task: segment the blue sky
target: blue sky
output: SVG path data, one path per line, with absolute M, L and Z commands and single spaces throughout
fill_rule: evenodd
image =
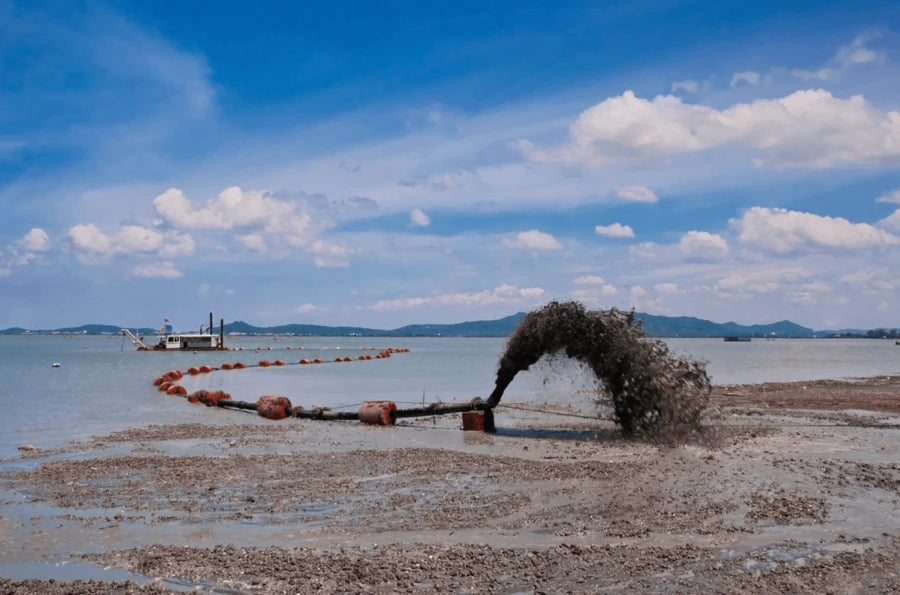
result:
M 817 329 L 900 327 L 900 5 L 895 2 L 665 2 L 534 4 L 511 2 L 402 3 L 132 2 L 0 2 L 0 327 L 50 328 L 91 322 L 155 326 L 166 316 L 180 328 L 196 328 L 208 314 L 264 325 L 294 322 L 393 328 L 410 323 L 489 319 L 531 309 L 552 300 L 578 299 L 593 309 L 615 307 L 749 324 L 789 319 Z

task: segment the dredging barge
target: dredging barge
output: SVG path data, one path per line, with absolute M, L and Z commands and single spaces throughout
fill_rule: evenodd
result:
M 172 327 L 166 318 L 163 326 L 160 330 L 160 335 L 158 343 L 151 345 L 146 344 L 141 337 L 136 335 L 127 329 L 121 329 L 122 334 L 129 339 L 138 351 L 165 351 L 169 352 L 180 351 L 226 351 L 224 340 L 224 319 L 220 319 L 219 334 L 213 334 L 213 314 L 209 313 L 209 325 L 205 333 L 202 324 L 198 333 L 174 333 Z

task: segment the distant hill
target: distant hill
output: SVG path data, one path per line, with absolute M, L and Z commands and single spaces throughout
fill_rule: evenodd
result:
M 409 325 L 391 330 L 349 326 L 330 326 L 303 324 L 293 324 L 265 327 L 259 327 L 240 320 L 225 325 L 226 333 L 237 333 L 251 335 L 265 335 L 399 337 L 421 336 L 474 337 L 500 337 L 508 335 L 526 314 L 519 313 L 495 320 L 470 321 L 452 324 L 423 324 Z M 635 312 L 635 318 L 641 320 L 646 334 L 655 337 L 723 337 L 727 336 L 804 338 L 827 336 L 828 331 L 815 331 L 787 320 L 763 325 L 742 325 L 734 322 L 718 323 L 694 317 L 672 317 Z M 0 330 L 1 335 L 47 334 L 118 334 L 122 327 L 113 325 L 90 324 L 81 326 L 49 330 L 28 330 L 18 327 Z M 155 335 L 159 330 L 147 327 L 129 330 L 143 335 Z M 859 333 L 865 337 L 865 330 Z
M 305 324 L 291 324 L 267 327 L 258 327 L 242 321 L 236 321 L 225 325 L 225 333 L 236 333 L 252 335 L 269 335 L 273 334 L 311 336 L 346 336 L 350 335 L 369 336 L 382 336 L 390 332 L 362 327 L 338 326 L 328 326 Z M 219 333 L 219 327 L 214 327 L 214 332 Z
M 495 320 L 465 322 L 453 324 L 437 324 L 409 325 L 390 331 L 393 336 L 460 336 L 479 337 L 502 336 L 508 335 L 526 314 L 521 312 L 516 314 Z
M 815 331 L 786 320 L 774 323 L 762 325 L 743 325 L 733 322 L 717 323 L 702 319 L 691 317 L 672 317 L 635 313 L 636 318 L 642 320 L 645 332 L 650 336 L 663 337 L 720 337 L 729 336 L 811 338 L 816 335 Z
M 0 335 L 23 335 L 28 334 L 49 335 L 53 334 L 66 335 L 117 335 L 121 333 L 122 326 L 99 324 L 88 324 L 76 327 L 67 327 L 49 330 L 32 330 L 16 327 L 0 330 Z M 133 332 L 140 335 L 152 335 L 158 333 L 159 329 L 145 328 L 128 328 Z

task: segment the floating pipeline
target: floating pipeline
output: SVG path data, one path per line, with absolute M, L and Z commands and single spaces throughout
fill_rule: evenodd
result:
M 184 376 L 179 370 L 171 370 L 154 379 L 154 384 L 160 391 L 173 396 L 182 396 L 193 404 L 203 403 L 207 406 L 252 411 L 268 419 L 279 420 L 291 417 L 304 419 L 334 421 L 355 420 L 366 424 L 386 426 L 396 424 L 396 419 L 450 414 L 483 412 L 484 417 L 492 421 L 484 425 L 484 431 L 493 431 L 492 405 L 482 402 L 479 397 L 465 403 L 436 403 L 420 407 L 400 409 L 391 400 L 365 401 L 357 412 L 334 411 L 326 407 L 314 407 L 310 409 L 292 405 L 288 397 L 276 395 L 263 395 L 255 403 L 233 399 L 230 394 L 220 390 L 210 391 L 202 388 L 189 394 L 183 386 L 175 383 Z M 410 348 L 389 348 L 380 351 L 377 355 L 361 355 L 356 360 L 348 355 L 335 358 L 335 363 L 340 363 L 390 358 L 394 353 L 410 353 Z M 223 364 L 218 367 L 202 366 L 188 368 L 187 373 L 192 376 L 220 370 L 236 370 L 255 366 L 237 362 Z M 278 366 L 289 365 L 279 359 L 274 362 L 262 360 L 254 367 L 267 368 L 274 364 Z M 304 358 L 293 365 L 325 364 L 321 358 L 308 359 Z

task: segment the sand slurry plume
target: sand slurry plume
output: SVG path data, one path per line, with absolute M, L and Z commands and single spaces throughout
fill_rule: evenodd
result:
M 608 421 L 550 415 L 501 404 L 496 411 L 497 435 L 461 432 L 459 417 L 426 418 L 383 429 L 350 423 L 290 420 L 272 422 L 236 412 L 214 411 L 214 424 L 143 426 L 71 445 L 65 453 L 6 460 L 0 473 L 3 501 L 0 510 L 0 576 L 0 593 L 80 593 L 198 591 L 223 593 L 406 592 L 512 593 L 525 592 L 899 592 L 900 584 L 900 379 L 875 378 L 866 380 L 714 387 L 709 399 L 719 424 L 713 441 L 661 445 L 623 436 L 620 427 Z M 51 571 L 67 564 L 84 569 L 83 575 L 63 580 Z M 30 563 L 51 572 L 22 575 Z

